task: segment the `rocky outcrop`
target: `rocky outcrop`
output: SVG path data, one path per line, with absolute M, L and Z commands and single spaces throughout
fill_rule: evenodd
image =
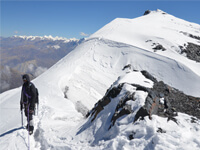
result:
M 182 54 L 185 53 L 188 58 L 197 62 L 200 62 L 200 45 L 197 45 L 193 43 L 188 43 L 187 47 L 186 48 L 180 47 L 181 48 L 181 52 Z
M 119 87 L 113 87 L 112 89 L 108 89 L 104 97 L 95 104 L 95 106 L 91 111 L 87 113 L 86 117 L 88 117 L 91 113 L 92 119 L 92 121 L 95 119 L 99 112 L 101 112 L 104 108 L 104 107 L 110 103 L 112 98 L 115 98 L 120 92 L 122 88 L 122 85 L 117 86 Z
M 188 114 L 194 117 L 191 121 L 195 121 L 195 117 L 197 118 L 200 119 L 200 98 L 196 98 L 185 94 L 178 90 L 168 85 L 161 81 L 159 82 L 150 74 L 146 71 L 142 71 L 142 74 L 153 81 L 154 81 L 154 85 L 153 88 L 149 88 L 139 85 L 135 84 L 131 84 L 135 89 L 136 87 L 136 91 L 143 91 L 148 93 L 143 106 L 138 109 L 137 112 L 133 112 L 132 108 L 130 107 L 133 107 L 126 102 L 131 101 L 135 101 L 135 93 L 136 92 L 132 93 L 128 91 L 124 94 L 124 96 L 119 99 L 112 117 L 109 129 L 115 124 L 116 120 L 125 115 L 132 114 L 130 113 L 135 113 L 135 115 L 133 119 L 133 123 L 141 119 L 145 119 L 143 118 L 148 115 L 149 119 L 152 119 L 152 115 L 156 115 L 167 118 L 168 121 L 171 120 L 177 123 L 178 125 L 178 123 L 175 117 L 180 112 Z M 104 97 L 96 103 L 94 107 L 87 115 L 87 118 L 89 115 L 92 119 L 90 120 L 93 122 L 97 116 L 104 108 L 106 106 L 113 100 L 116 100 L 116 98 L 120 93 L 123 87 L 126 83 L 121 83 L 123 84 L 120 84 L 116 87 L 112 87 L 108 89 Z M 158 129 L 158 132 L 165 132 L 161 129 Z
M 148 79 L 149 79 L 155 83 L 157 83 L 157 79 L 151 75 L 151 74 L 144 70 L 141 71 L 141 72 L 143 75 L 144 76 Z
M 134 121 L 134 122 L 138 120 L 139 118 L 142 119 L 146 116 L 150 116 L 149 117 L 150 120 L 152 117 L 152 115 L 156 115 L 164 117 L 168 117 L 168 120 L 170 120 L 170 119 L 175 121 L 174 117 L 177 116 L 177 112 L 175 110 L 170 104 L 170 103 L 167 98 L 162 92 L 158 92 L 154 87 L 152 88 L 147 88 L 139 86 L 137 89 L 137 90 L 141 90 L 147 92 L 148 92 L 148 94 L 145 101 L 145 105 L 139 109 L 135 116 Z M 166 85 L 165 84 L 162 88 L 165 90 L 163 91 L 169 91 L 169 87 Z M 159 84 L 161 83 L 159 82 L 155 82 L 154 85 Z
M 153 48 L 155 52 L 158 50 L 166 51 L 165 50 L 167 49 L 165 48 L 160 44 L 159 44 L 157 45 Z
M 179 32 L 187 36 L 197 40 L 200 40 L 200 37 L 186 32 L 181 31 Z
M 130 105 L 126 104 L 127 101 L 132 100 L 134 101 L 135 100 L 134 98 L 134 94 L 132 94 L 129 92 L 128 92 L 124 95 L 125 96 L 121 98 L 115 110 L 114 116 L 113 114 L 111 121 L 111 124 L 109 128 L 110 128 L 114 125 L 116 120 L 121 117 L 125 115 L 130 114 L 132 112 L 131 107 Z
M 147 15 L 151 13 L 151 11 L 150 10 L 146 10 L 144 14 L 142 15 Z
M 194 116 L 200 119 L 200 98 L 187 95 L 180 91 L 165 84 L 163 83 L 165 82 L 158 82 L 156 85 L 155 83 L 153 88 L 157 91 L 157 92 L 162 94 L 169 102 L 171 106 L 172 107 L 178 112 L 180 112 L 185 113 L 189 115 Z M 168 87 L 168 90 L 165 88 L 162 87 Z

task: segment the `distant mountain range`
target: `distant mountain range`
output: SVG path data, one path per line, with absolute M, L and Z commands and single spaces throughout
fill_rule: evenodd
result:
M 1 51 L 0 49 L 1 57 L 1 84 L 0 93 L 10 89 L 15 88 L 21 85 L 21 74 L 28 73 L 32 76 L 32 79 L 36 77 L 45 71 L 59 60 L 66 55 L 71 51 L 85 39 L 74 39 L 76 38 L 68 39 L 60 37 L 44 36 L 43 37 L 37 36 L 13 36 L 5 38 L 3 37 L 0 38 L 1 46 Z

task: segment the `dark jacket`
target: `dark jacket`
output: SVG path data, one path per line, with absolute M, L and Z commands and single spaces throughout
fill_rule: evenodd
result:
M 23 84 L 21 94 L 21 99 L 20 103 L 25 105 L 27 104 L 29 105 L 29 109 L 32 110 L 34 110 L 35 106 L 36 96 L 36 89 L 33 83 L 29 81 L 31 80 L 30 79 L 28 75 L 23 75 L 23 78 L 26 78 L 27 81 Z

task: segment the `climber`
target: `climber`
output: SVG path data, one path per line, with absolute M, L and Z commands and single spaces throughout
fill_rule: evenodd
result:
M 32 134 L 34 129 L 33 116 L 35 108 L 36 94 L 36 89 L 33 83 L 31 82 L 30 81 L 29 75 L 28 74 L 24 74 L 22 77 L 23 83 L 21 94 L 20 106 L 21 112 L 24 107 L 25 116 L 27 117 L 27 124 L 26 128 L 29 132 L 30 136 Z

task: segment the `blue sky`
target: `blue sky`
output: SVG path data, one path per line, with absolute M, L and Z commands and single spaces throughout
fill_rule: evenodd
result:
M 116 18 L 134 18 L 142 16 L 146 9 L 153 10 L 160 9 L 170 14 L 182 19 L 192 22 L 200 24 L 200 1 L 160 1 L 152 1 L 148 0 L 138 1 L 133 1 L 129 0 L 125 1 L 116 1 L 112 0 L 108 1 L 103 0 L 101 1 L 86 1 L 82 0 L 70 1 L 64 0 L 54 1 L 40 0 L 33 1 L 25 0 L 21 1 L 17 0 L 11 1 L 12 0 L 3 1 L 1 3 L 1 36 L 6 37 L 16 35 L 30 35 L 37 36 L 52 35 L 53 37 L 57 36 L 69 38 L 82 38 L 86 35 L 90 35 L 98 30 L 102 27 Z

